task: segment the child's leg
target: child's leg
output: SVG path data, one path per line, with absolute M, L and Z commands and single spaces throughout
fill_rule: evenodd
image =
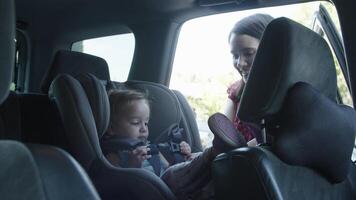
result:
M 212 146 L 206 149 L 202 152 L 195 156 L 192 160 L 181 163 L 176 164 L 168 168 L 161 177 L 175 194 L 177 195 L 178 199 L 190 199 L 197 195 L 199 195 L 199 191 L 211 181 L 211 161 L 215 158 L 216 154 Z

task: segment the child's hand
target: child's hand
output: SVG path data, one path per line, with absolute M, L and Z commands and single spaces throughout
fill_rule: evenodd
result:
M 150 149 L 145 146 L 140 146 L 133 150 L 129 153 L 128 164 L 129 167 L 137 168 L 141 168 L 142 164 L 143 161 L 147 159 L 151 158 L 151 155 L 148 155 L 148 151 L 150 151 Z
M 180 143 L 180 152 L 185 155 L 186 159 L 189 159 L 191 155 L 191 148 L 189 144 L 187 142 L 183 141 Z

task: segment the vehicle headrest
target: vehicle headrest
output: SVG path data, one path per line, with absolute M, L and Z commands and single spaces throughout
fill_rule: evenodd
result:
M 151 113 L 149 124 L 149 129 L 150 133 L 148 139 L 152 142 L 158 142 L 167 141 L 167 130 L 174 124 L 179 124 L 182 117 L 181 110 L 178 99 L 175 95 L 170 89 L 163 85 L 155 83 L 144 81 L 131 80 L 121 83 L 115 82 L 115 89 L 132 89 L 143 92 L 148 94 L 148 97 L 150 101 Z
M 107 62 L 103 59 L 99 57 L 83 53 L 65 50 L 61 50 L 56 53 L 53 61 L 51 66 L 47 72 L 47 73 L 42 81 L 41 86 L 42 92 L 47 93 L 50 85 L 56 76 L 63 73 L 68 75 L 75 76 L 81 73 L 90 73 L 94 75 L 99 79 L 108 81 L 110 80 L 110 76 Z
M 97 79 L 94 75 L 87 73 L 83 73 L 85 74 L 79 74 L 79 75 L 75 77 L 80 83 L 84 89 L 91 107 L 95 122 L 99 139 L 103 136 L 105 132 L 106 132 L 109 125 L 110 115 L 110 107 L 108 97 L 106 90 L 104 86 L 99 79 Z
M 356 127 L 356 112 L 352 108 L 345 105 L 339 105 L 325 96 L 308 84 L 300 82 L 290 89 L 287 96 L 281 112 L 281 116 L 280 127 L 276 129 L 277 133 L 272 148 L 279 158 L 289 164 L 309 167 L 323 175 L 332 183 L 337 183 L 343 181 L 347 176 L 348 172 L 355 139 Z
M 0 1 L 0 18 L 1 22 L 0 31 L 0 47 L 1 45 L 0 62 L 0 104 L 5 100 L 9 92 L 10 85 L 12 80 L 12 74 L 14 65 L 15 51 L 15 14 L 14 1 Z
M 333 57 L 326 41 L 320 36 L 306 27 L 286 18 L 277 18 L 270 23 L 267 27 L 262 38 L 252 67 L 242 97 L 238 111 L 239 118 L 244 121 L 259 123 L 261 120 L 278 113 L 281 108 L 288 89 L 298 82 L 305 82 L 310 84 L 328 98 L 335 100 L 337 88 L 336 81 L 336 74 Z

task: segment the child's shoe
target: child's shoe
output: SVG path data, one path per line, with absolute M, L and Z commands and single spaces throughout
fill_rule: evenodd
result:
M 246 140 L 245 139 L 241 133 L 234 127 L 232 122 L 224 115 L 220 113 L 216 113 L 209 117 L 208 122 L 209 127 L 213 134 L 214 134 L 213 145 L 214 148 L 221 152 L 225 152 L 240 147 L 247 146 Z

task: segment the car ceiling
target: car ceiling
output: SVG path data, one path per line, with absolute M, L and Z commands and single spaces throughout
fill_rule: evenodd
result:
M 240 4 L 236 2 L 230 3 L 235 0 L 51 0 L 16 0 L 17 20 L 24 29 L 28 28 L 33 35 L 42 38 L 51 35 L 59 35 L 71 32 L 78 32 L 77 35 L 86 33 L 91 32 L 95 35 L 94 31 L 119 33 L 128 31 L 127 26 L 131 26 L 152 21 L 170 21 L 178 23 L 184 22 L 188 19 L 220 12 L 225 12 L 252 7 L 266 6 L 284 3 L 290 3 L 296 0 L 282 0 L 236 0 L 237 1 L 244 1 Z

